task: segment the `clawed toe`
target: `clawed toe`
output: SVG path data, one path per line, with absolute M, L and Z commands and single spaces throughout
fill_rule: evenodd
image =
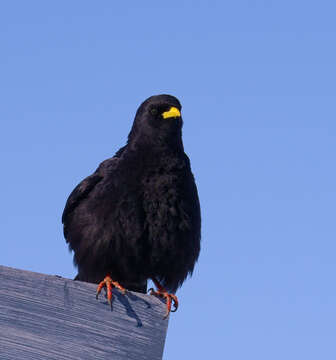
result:
M 98 299 L 98 297 L 103 287 L 106 287 L 106 291 L 107 299 L 108 302 L 111 307 L 111 311 L 112 309 L 112 290 L 114 287 L 119 289 L 122 293 L 124 296 L 126 293 L 126 289 L 120 285 L 117 281 L 113 281 L 109 275 L 107 275 L 102 282 L 99 283 L 97 288 L 96 295 L 96 299 Z
M 158 286 L 158 290 L 156 292 L 152 287 L 148 290 L 150 295 L 154 295 L 166 299 L 166 312 L 164 316 L 164 320 L 165 319 L 169 316 L 170 312 L 174 312 L 177 311 L 178 307 L 178 301 L 177 297 L 173 294 L 169 293 L 156 281 L 153 282 Z M 174 309 L 171 309 L 172 305 L 174 306 Z

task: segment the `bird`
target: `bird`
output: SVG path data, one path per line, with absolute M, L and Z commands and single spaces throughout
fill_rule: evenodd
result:
M 117 151 L 114 156 L 100 163 L 96 170 L 77 185 L 68 197 L 62 216 L 64 236 L 70 251 L 73 251 L 73 261 L 78 270 L 77 280 L 98 284 L 96 298 L 105 287 L 107 299 L 112 308 L 112 289 L 117 288 L 125 295 L 126 290 L 147 293 L 147 280 L 152 280 L 157 289 L 149 288 L 150 294 L 163 298 L 166 303 L 165 318 L 178 307 L 178 300 L 175 294 L 187 277 L 191 276 L 200 253 L 201 231 L 201 213 L 198 192 L 188 157 L 185 153 L 182 138 L 182 128 L 183 124 L 180 101 L 172 95 L 163 94 L 149 97 L 138 107 L 126 144 Z

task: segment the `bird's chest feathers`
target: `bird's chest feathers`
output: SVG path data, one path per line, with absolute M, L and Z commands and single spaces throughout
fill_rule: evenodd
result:
M 143 203 L 146 216 L 145 225 L 148 231 L 149 238 L 153 241 L 173 241 L 173 237 L 177 237 L 181 236 L 182 232 L 188 230 L 189 226 L 190 218 L 187 212 L 186 202 L 183 192 L 183 175 L 176 172 L 167 172 L 163 174 L 156 174 L 146 178 L 145 181 Z

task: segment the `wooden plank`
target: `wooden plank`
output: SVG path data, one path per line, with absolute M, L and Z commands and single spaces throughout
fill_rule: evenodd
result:
M 107 302 L 103 291 L 98 301 L 95 298 L 96 285 L 77 281 L 0 266 L 0 360 L 7 360 L 43 360 L 58 360 L 71 359 L 75 360 L 98 359 L 120 360 L 161 359 L 162 356 L 168 321 L 163 319 L 165 307 L 161 300 L 149 295 L 131 292 L 124 296 L 117 290 L 113 291 L 114 299 L 112 312 Z

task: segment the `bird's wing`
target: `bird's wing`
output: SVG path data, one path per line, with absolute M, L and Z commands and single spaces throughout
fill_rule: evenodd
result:
M 86 178 L 76 186 L 69 196 L 66 203 L 62 216 L 62 222 L 66 227 L 66 222 L 69 215 L 78 205 L 82 200 L 86 198 L 96 185 L 99 182 L 103 179 L 105 174 L 115 165 L 117 164 L 118 160 L 118 156 L 114 156 L 114 157 L 104 160 L 98 167 L 94 173 Z M 119 150 L 122 154 L 123 148 Z
M 99 168 L 95 173 L 89 176 L 77 185 L 71 193 L 67 200 L 62 216 L 62 223 L 65 225 L 68 216 L 77 206 L 80 202 L 82 200 L 90 193 L 97 183 L 103 179 L 103 175 L 99 173 Z

